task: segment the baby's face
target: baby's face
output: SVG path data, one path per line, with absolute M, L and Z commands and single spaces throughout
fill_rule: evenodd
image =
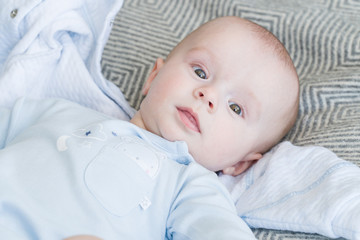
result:
M 187 142 L 190 152 L 196 161 L 210 170 L 215 171 L 228 169 L 240 162 L 250 161 L 260 159 L 263 146 L 277 133 L 286 116 L 284 109 L 288 107 L 293 92 L 287 78 L 293 77 L 273 56 L 264 52 L 257 40 L 244 30 L 225 25 L 219 29 L 206 29 L 195 34 L 178 46 L 165 62 L 159 58 L 145 86 L 146 96 L 138 112 L 144 128 L 171 141 L 181 140 Z

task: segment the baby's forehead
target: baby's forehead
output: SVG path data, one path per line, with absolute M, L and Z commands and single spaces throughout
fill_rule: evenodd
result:
M 255 42 L 253 50 L 261 50 L 257 53 L 267 52 L 277 57 L 281 60 L 288 63 L 292 63 L 292 61 L 281 41 L 272 33 L 263 27 L 251 21 L 237 17 L 221 17 L 213 20 L 202 25 L 187 37 L 193 38 L 191 42 L 195 43 L 203 41 L 207 43 L 206 39 L 210 39 L 221 44 L 225 44 L 229 45 L 235 49 L 238 48 L 248 48 L 247 44 L 250 42 Z
M 264 55 L 268 59 L 274 58 L 273 48 L 268 44 L 264 41 L 252 34 L 250 34 L 246 31 L 239 30 L 235 31 L 228 29 L 221 29 L 221 31 L 209 31 L 212 29 L 207 29 L 207 31 L 201 31 L 189 36 L 182 44 L 188 51 L 199 50 L 205 50 L 210 53 L 214 57 L 220 58 L 222 62 L 223 61 L 238 61 L 243 58 L 247 57 L 247 55 L 251 54 L 252 59 L 257 59 L 256 62 L 258 62 L 264 59 Z
M 286 79 L 296 79 L 288 81 L 296 81 L 297 77 L 296 71 L 291 59 L 282 43 L 270 32 L 258 25 L 249 21 L 236 17 L 229 17 L 225 18 L 220 18 L 205 24 L 191 34 L 184 42 L 186 49 L 181 49 L 181 53 L 188 52 L 189 55 L 194 54 L 205 55 L 214 68 L 223 69 L 225 73 L 234 76 L 234 78 L 246 78 L 250 81 L 259 81 L 259 85 L 263 85 L 268 88 L 268 92 L 276 91 L 276 85 L 282 84 L 282 88 L 286 88 Z M 284 92 L 284 95 L 291 93 Z

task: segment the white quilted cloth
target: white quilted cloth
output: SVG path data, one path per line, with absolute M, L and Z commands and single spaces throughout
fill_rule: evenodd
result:
M 110 26 L 123 1 L 119 0 L 108 0 L 104 1 L 92 0 L 66 0 L 62 1 L 54 0 L 0 0 L 1 11 L 0 18 L 0 104 L 4 106 L 11 106 L 18 97 L 25 96 L 30 96 L 34 98 L 57 97 L 65 98 L 106 113 L 110 115 L 124 119 L 128 119 L 135 111 L 128 105 L 119 89 L 113 84 L 105 80 L 101 74 L 100 65 L 101 54 L 111 29 Z
M 360 239 L 360 169 L 352 163 L 342 160 L 326 148 L 312 146 L 304 147 L 297 147 L 288 142 L 284 142 L 277 145 L 249 170 L 238 177 L 222 176 L 220 178 L 230 191 L 234 200 L 239 214 L 251 227 L 287 230 L 304 232 L 317 233 L 330 237 L 344 237 L 348 239 Z
M 18 97 L 25 96 L 35 98 L 58 97 L 65 98 L 121 119 L 129 119 L 135 111 L 128 105 L 118 87 L 103 78 L 100 68 L 101 55 L 110 31 L 112 21 L 122 4 L 122 0 L 42 0 L 0 0 L 0 105 L 11 106 Z M 351 239 L 360 239 L 360 169 L 354 165 L 338 158 L 327 149 L 316 147 L 296 147 L 286 142 L 278 145 L 247 172 L 238 177 L 220 176 L 220 180 L 227 186 L 233 197 L 240 215 L 251 227 L 258 227 L 319 233 L 331 237 L 342 236 Z

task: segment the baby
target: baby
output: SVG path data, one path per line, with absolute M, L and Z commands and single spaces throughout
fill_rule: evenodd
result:
M 276 37 L 263 28 L 249 21 L 236 17 L 223 17 L 205 24 L 187 37 L 171 52 L 166 60 L 158 59 L 144 87 L 144 92 L 147 96 L 142 103 L 140 109 L 131 121 L 136 125 L 171 141 L 181 140 L 186 142 L 192 155 L 198 163 L 212 171 L 222 170 L 225 174 L 238 175 L 258 160 L 287 133 L 294 123 L 298 109 L 298 78 L 291 59 L 283 46 Z
M 94 111 L 63 100 L 51 100 L 39 102 L 22 99 L 17 102 L 13 109 L 0 109 L 0 239 L 57 239 L 82 234 L 98 236 L 107 239 L 255 239 L 251 231 L 237 214 L 230 195 L 217 179 L 215 171 L 221 171 L 225 174 L 238 175 L 247 169 L 284 136 L 295 122 L 298 106 L 298 78 L 291 59 L 282 45 L 270 32 L 249 21 L 235 17 L 224 17 L 208 22 L 188 36 L 175 47 L 166 60 L 158 59 L 144 86 L 145 97 L 138 111 L 130 122 L 120 121 Z

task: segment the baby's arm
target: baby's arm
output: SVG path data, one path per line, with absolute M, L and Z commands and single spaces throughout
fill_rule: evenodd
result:
M 178 193 L 172 205 L 167 224 L 167 238 L 172 239 L 247 239 L 245 240 L 255 239 L 253 233 L 243 220 L 237 214 L 233 202 L 228 192 L 218 180 L 217 176 L 213 173 L 200 167 L 196 164 L 192 164 L 188 167 L 193 168 L 191 172 L 182 183 L 181 189 Z

